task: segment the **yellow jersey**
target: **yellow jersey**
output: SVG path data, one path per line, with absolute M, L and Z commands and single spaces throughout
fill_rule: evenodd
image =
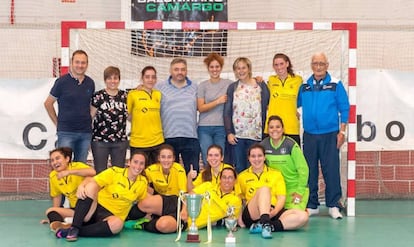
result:
M 296 74 L 293 78 L 290 74 L 283 82 L 277 75 L 273 75 L 269 77 L 268 83 L 268 87 L 270 94 L 267 117 L 265 125 L 265 133 L 268 133 L 268 127 L 267 123 L 270 116 L 277 115 L 282 118 L 284 125 L 284 129 L 286 134 L 293 135 L 300 135 L 300 125 L 299 120 L 297 116 L 297 100 L 299 89 L 303 81 L 301 76 L 297 75 Z
M 148 183 L 145 177 L 139 174 L 134 182 L 128 179 L 128 168 L 122 168 L 114 166 L 103 171 L 94 177 L 94 179 L 101 188 L 98 194 L 98 203 L 104 207 L 116 216 L 120 217 L 123 220 L 125 220 L 134 202 L 140 201 L 146 197 L 147 193 L 147 187 Z
M 251 166 L 247 169 L 240 173 L 237 179 L 240 186 L 242 195 L 247 202 L 249 202 L 256 192 L 256 190 L 264 186 L 270 187 L 272 196 L 271 199 L 271 204 L 276 206 L 277 200 L 277 196 L 282 195 L 286 196 L 286 188 L 285 184 L 284 179 L 281 172 L 268 167 L 264 166 L 262 174 L 257 174 L 253 172 Z
M 151 165 L 145 169 L 145 173 L 148 180 L 148 183 L 152 185 L 154 189 L 158 194 L 165 195 L 174 195 L 179 196 L 180 191 L 187 192 L 187 178 L 185 170 L 181 164 L 174 162 L 170 169 L 168 176 L 163 173 L 161 164 L 157 163 Z
M 50 192 L 50 196 L 53 198 L 58 196 L 63 195 L 69 200 L 70 208 L 74 208 L 78 199 L 76 195 L 77 189 L 80 184 L 84 179 L 86 177 L 75 175 L 69 175 L 63 178 L 59 179 L 57 177 L 57 172 L 54 170 L 49 173 Z M 68 164 L 68 170 L 85 169 L 91 168 L 90 166 L 82 162 L 72 162 Z
M 128 112 L 131 116 L 130 146 L 140 148 L 152 147 L 164 143 L 164 139 L 160 112 L 161 102 L 161 92 L 157 90 L 153 89 L 151 94 L 143 90 L 132 90 L 128 93 L 127 102 L 127 106 Z

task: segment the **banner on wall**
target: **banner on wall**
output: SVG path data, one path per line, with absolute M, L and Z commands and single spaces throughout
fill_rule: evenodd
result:
M 133 30 L 131 33 L 131 53 L 140 56 L 165 57 L 190 56 L 205 56 L 212 52 L 216 52 L 223 56 L 227 55 L 227 31 L 223 30 L 210 30 L 206 31 L 194 30 L 187 30 L 183 31 L 179 30 Z M 221 21 L 225 22 L 228 20 L 227 13 L 227 0 L 190 0 L 186 1 L 166 0 L 131 0 L 131 21 L 194 21 L 198 22 L 205 21 Z
M 357 151 L 404 150 L 412 150 L 414 141 L 414 102 L 413 98 L 414 92 L 414 88 L 412 85 L 413 72 L 390 71 L 384 70 L 358 70 L 357 99 Z
M 414 73 L 377 70 L 358 70 L 357 103 L 357 151 L 406 150 L 412 150 L 414 141 L 414 108 L 412 80 Z M 43 104 L 53 84 L 55 79 L 46 79 L 28 80 L 0 79 L 0 158 L 23 159 L 47 159 L 49 150 L 54 149 L 56 140 L 56 128 L 49 118 Z

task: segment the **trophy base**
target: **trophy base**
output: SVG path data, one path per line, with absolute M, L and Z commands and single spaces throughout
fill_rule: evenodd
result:
M 199 235 L 189 234 L 188 233 L 186 242 L 196 243 L 200 243 Z
M 225 239 L 225 243 L 236 243 L 236 239 L 233 235 L 232 237 L 226 237 Z

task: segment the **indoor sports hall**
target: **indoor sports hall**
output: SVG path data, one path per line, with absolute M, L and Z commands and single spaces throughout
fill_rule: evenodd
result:
M 414 218 L 414 136 L 413 101 L 414 89 L 411 85 L 414 74 L 413 18 L 414 4 L 410 1 L 398 1 L 383 3 L 374 0 L 356 1 L 301 0 L 290 2 L 283 1 L 245 0 L 66 0 L 54 1 L 2 0 L 0 4 L 1 65 L 0 77 L 0 233 L 2 246 L 118 246 L 147 245 L 162 246 L 301 246 L 409 246 L 414 240 L 413 222 Z M 118 66 L 121 72 L 120 89 L 133 89 L 140 83 L 141 69 L 149 65 L 156 67 L 159 82 L 166 80 L 170 73 L 170 63 L 173 58 L 182 57 L 187 60 L 188 76 L 194 82 L 199 83 L 210 76 L 202 60 L 211 52 L 218 52 L 224 59 L 221 77 L 235 81 L 232 64 L 239 56 L 251 59 L 253 76 L 267 78 L 273 74 L 272 59 L 275 53 L 289 54 L 295 72 L 305 80 L 312 75 L 311 58 L 314 53 L 323 52 L 329 61 L 329 73 L 342 82 L 348 95 L 350 107 L 345 144 L 340 148 L 343 219 L 335 220 L 329 216 L 325 201 L 323 175 L 319 177 L 320 215 L 310 217 L 306 226 L 296 231 L 275 232 L 272 239 L 264 239 L 240 227 L 235 233 L 236 243 L 224 243 L 228 230 L 224 227 L 213 227 L 212 238 L 207 244 L 207 229 L 200 230 L 201 243 L 186 243 L 186 231 L 177 242 L 177 234 L 155 234 L 137 230 L 124 229 L 120 234 L 107 238 L 81 238 L 74 244 L 55 237 L 48 225 L 39 223 L 46 218 L 45 210 L 51 206 L 49 174 L 52 170 L 48 154 L 57 144 L 56 128 L 45 109 L 44 102 L 57 78 L 70 72 L 72 52 L 81 49 L 88 53 L 87 75 L 94 79 L 96 90 L 104 88 L 103 70 L 109 66 Z M 87 164 L 94 165 L 93 154 L 89 151 Z

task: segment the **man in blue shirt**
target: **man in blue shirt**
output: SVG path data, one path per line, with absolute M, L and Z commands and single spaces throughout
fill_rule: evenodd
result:
M 57 135 L 58 139 L 57 144 L 58 147 L 68 147 L 72 148 L 74 154 L 73 161 L 77 161 L 86 162 L 92 134 L 92 130 L 90 108 L 91 98 L 95 90 L 95 85 L 93 80 L 89 77 L 85 75 L 88 65 L 88 56 L 86 52 L 82 50 L 78 50 L 72 53 L 70 72 L 62 76 L 56 80 L 50 92 L 50 95 L 45 99 L 44 105 L 51 120 L 57 127 Z M 58 113 L 56 113 L 54 106 L 56 101 L 58 105 Z
M 341 81 L 334 78 L 327 72 L 329 65 L 326 55 L 323 53 L 318 53 L 312 56 L 311 66 L 313 74 L 308 80 L 301 85 L 298 96 L 298 107 L 302 107 L 302 115 L 304 132 L 303 137 L 303 151 L 309 167 L 309 178 L 308 182 L 310 193 L 309 200 L 307 206 L 309 215 L 314 215 L 319 213 L 318 189 L 319 167 L 320 163 L 326 187 L 325 192 L 326 205 L 332 218 L 337 219 L 343 218 L 340 212 L 341 207 L 340 200 L 342 196 L 341 186 L 339 150 L 345 141 L 346 137 L 346 125 L 348 121 L 350 105 L 346 91 Z

